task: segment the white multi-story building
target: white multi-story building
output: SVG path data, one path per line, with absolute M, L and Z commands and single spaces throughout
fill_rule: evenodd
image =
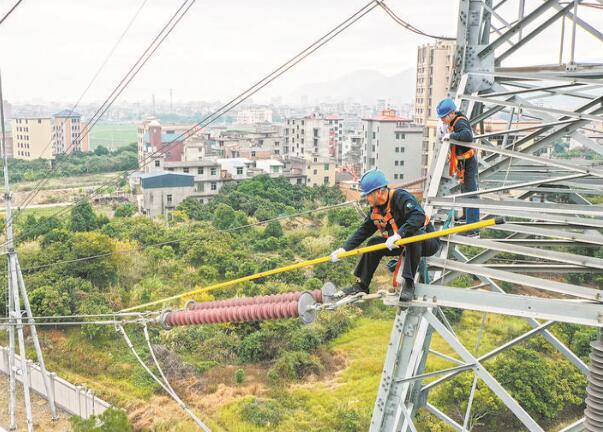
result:
M 315 113 L 308 116 L 287 118 L 285 122 L 285 137 L 284 154 L 293 157 L 297 157 L 311 160 L 315 157 L 324 158 L 336 158 L 338 153 L 338 145 L 342 143 L 343 133 L 342 119 L 332 116 L 325 117 Z
M 363 135 L 362 130 L 352 130 L 345 133 L 342 144 L 341 164 L 346 165 L 356 165 L 361 163 L 361 151 L 363 140 Z
M 222 170 L 226 172 L 229 178 L 235 180 L 243 180 L 249 178 L 249 170 L 253 165 L 253 161 L 245 158 L 228 158 L 224 159 L 217 159 L 217 161 L 220 165 Z
M 259 170 L 263 171 L 263 172 L 268 174 L 272 177 L 279 177 L 283 175 L 284 164 L 280 161 L 272 159 L 259 159 L 255 161 L 255 167 Z
M 203 203 L 207 203 L 213 196 L 217 194 L 225 183 L 232 180 L 228 174 L 223 170 L 221 165 L 215 158 L 209 158 L 202 160 L 180 161 L 166 161 L 165 158 L 157 159 L 151 164 L 147 166 L 146 173 L 151 173 L 172 172 L 178 174 L 186 174 L 194 176 L 194 187 L 189 196 L 197 199 Z
M 422 164 L 423 128 L 414 126 L 411 121 L 397 116 L 395 110 L 384 110 L 380 115 L 363 119 L 362 172 L 376 168 L 382 170 L 390 181 L 394 184 L 400 181 L 405 181 L 417 179 L 422 175 Z

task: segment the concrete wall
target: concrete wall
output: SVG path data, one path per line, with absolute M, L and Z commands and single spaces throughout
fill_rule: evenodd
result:
M 147 216 L 154 218 L 163 216 L 167 218 L 169 212 L 175 209 L 177 205 L 192 194 L 194 190 L 194 187 L 175 187 L 171 188 L 157 188 L 143 189 L 143 210 Z
M 76 415 L 86 419 L 93 415 L 99 415 L 111 406 L 111 405 L 95 396 L 92 391 L 82 386 L 73 384 L 59 377 L 54 373 L 49 373 L 49 376 L 54 395 L 56 405 L 63 410 L 72 415 Z M 26 360 L 30 379 L 31 389 L 47 400 L 48 398 L 43 380 L 43 376 L 39 366 L 30 360 Z M 9 370 L 9 350 L 5 347 L 0 347 L 0 371 L 8 376 Z M 22 383 L 22 374 L 19 372 L 21 367 L 20 357 L 16 355 L 17 361 L 17 371 L 16 378 L 19 383 Z

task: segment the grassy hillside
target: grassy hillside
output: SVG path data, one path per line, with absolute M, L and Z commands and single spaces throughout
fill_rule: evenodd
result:
M 175 295 L 200 287 L 298 261 L 324 256 L 342 244 L 359 223 L 359 216 L 351 207 L 249 227 L 251 223 L 339 202 L 343 199 L 335 189 L 292 186 L 285 181 L 262 176 L 241 184 L 225 187 L 213 202 L 204 206 L 192 200 L 181 203 L 169 221 L 152 221 L 119 208 L 113 220 L 98 214 L 88 205 L 77 206 L 66 218 L 28 215 L 17 227 L 20 257 L 24 274 L 34 312 L 36 316 L 105 313 Z M 370 421 L 395 311 L 377 301 L 320 313 L 318 321 L 306 327 L 296 320 L 176 328 L 168 331 L 150 324 L 151 343 L 176 392 L 216 431 L 365 431 Z M 136 430 L 169 431 L 194 430 L 191 422 L 140 367 L 113 326 L 90 325 L 42 329 L 41 336 L 49 368 L 74 383 L 83 383 L 109 402 L 125 409 Z M 585 379 L 540 337 L 535 337 L 486 362 L 486 367 L 548 431 L 577 417 L 583 409 Z M 195 297 L 199 301 L 315 289 L 328 279 L 341 286 L 353 281 L 353 258 L 247 283 Z M 448 310 L 446 314 L 466 347 L 476 347 L 480 325 L 484 322 L 481 345 L 471 351 L 482 355 L 528 329 L 523 319 Z M 478 383 L 471 424 L 475 432 L 521 431 L 521 426 L 484 385 Z M 467 371 L 430 392 L 429 400 L 461 423 L 474 374 Z M 596 330 L 577 326 L 555 325 L 552 331 L 585 360 Z M 137 350 L 150 365 L 150 355 L 139 324 L 126 327 Z M 421 410 L 416 424 L 422 431 L 447 432 L 440 422 Z M 455 365 L 431 355 L 425 368 L 431 372 Z M 431 348 L 451 356 L 455 354 L 436 334 Z M 383 267 L 376 276 L 375 285 L 388 286 L 391 277 Z M 466 275 L 453 283 L 460 289 L 478 283 Z M 0 312 L 5 312 L 5 295 L 0 295 Z M 0 287 L 6 287 L 6 274 L 0 273 Z M 182 307 L 185 299 L 164 306 Z

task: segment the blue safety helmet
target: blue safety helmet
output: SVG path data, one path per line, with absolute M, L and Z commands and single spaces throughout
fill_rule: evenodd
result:
M 439 118 L 443 118 L 444 117 L 452 112 L 456 111 L 456 105 L 454 101 L 450 98 L 446 98 L 439 102 L 437 106 L 437 114 Z
M 382 171 L 377 169 L 373 169 L 368 171 L 364 173 L 360 180 L 360 184 L 361 196 L 365 196 L 378 189 L 382 188 L 387 187 L 389 182 Z

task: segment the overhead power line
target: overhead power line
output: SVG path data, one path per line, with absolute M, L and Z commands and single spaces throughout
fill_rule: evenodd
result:
M 397 23 L 406 29 L 419 35 L 435 39 L 444 40 L 455 41 L 456 37 L 439 36 L 427 33 L 415 27 L 409 23 L 403 20 L 390 8 L 383 1 L 379 1 L 379 6 Z
M 22 269 L 22 271 L 34 271 L 62 264 L 67 264 L 92 260 L 118 254 L 128 254 L 141 251 L 153 247 L 158 247 L 188 241 L 203 240 L 204 236 L 189 236 L 146 245 L 142 245 L 138 247 L 125 249 L 68 260 L 58 261 Z M 289 215 L 285 215 L 266 220 L 227 229 L 217 230 L 217 232 L 224 233 L 235 232 L 240 230 L 267 224 L 271 222 L 286 219 L 290 219 L 306 215 L 322 212 L 336 208 L 347 206 L 355 203 L 358 201 L 348 201 L 346 202 L 322 207 L 315 209 L 304 211 Z
M 128 254 L 143 251 L 148 248 L 168 245 L 188 241 L 202 240 L 206 237 L 195 236 L 191 237 L 186 236 L 181 238 L 164 241 L 116 251 L 82 257 L 68 260 L 56 261 L 49 263 L 22 269 L 22 271 L 35 271 L 51 267 L 62 264 L 69 264 L 77 262 L 82 262 L 114 255 Z M 278 221 L 288 219 L 292 219 L 297 217 L 309 215 L 360 203 L 363 200 L 351 200 L 346 202 L 320 207 L 315 209 L 307 210 L 288 215 L 284 215 L 258 222 L 226 229 L 218 230 L 218 232 L 224 233 L 235 232 L 244 229 L 264 225 L 274 221 Z M 390 188 L 394 190 L 404 188 L 417 182 L 413 181 Z
M 24 0 L 18 0 L 4 16 L 0 20 L 0 24 L 1 26 L 4 22 L 13 12 L 22 2 Z
M 136 61 L 131 67 L 111 93 L 94 113 L 84 130 L 80 130 L 79 134 L 65 151 L 67 153 L 78 143 L 89 134 L 90 130 L 94 127 L 99 120 L 121 94 L 172 31 L 192 6 L 196 0 L 184 0 L 184 1 Z M 28 198 L 32 197 L 26 205 L 20 208 L 25 209 L 31 201 L 39 192 L 44 184 L 49 180 L 50 176 L 57 168 L 57 164 L 49 170 L 32 191 L 28 194 Z
M 168 151 L 174 143 L 189 135 L 199 128 L 206 127 L 272 82 L 297 64 L 320 48 L 378 6 L 379 2 L 376 0 L 372 0 L 352 15 L 286 62 L 221 107 L 203 120 L 197 123 L 169 142 L 163 145 L 156 151 L 149 155 L 140 162 L 143 168 L 151 159 L 159 156 Z M 115 186 L 129 175 L 139 169 L 132 170 L 127 170 L 117 176 L 113 179 L 100 185 L 97 189 L 85 197 L 62 209 L 51 216 L 60 216 L 74 207 L 96 196 L 104 190 L 109 187 Z M 17 241 L 25 235 L 31 233 L 31 230 L 20 234 L 15 240 Z
M 99 67 L 96 71 L 86 87 L 70 110 L 71 113 L 75 112 L 81 101 L 85 96 L 121 43 L 146 4 L 148 0 L 143 0 L 130 20 L 124 30 L 116 41 L 111 49 Z M 30 192 L 26 197 L 20 207 L 25 209 L 30 204 L 41 189 L 45 181 L 49 178 L 49 174 L 55 171 L 60 163 L 57 160 L 51 170 L 41 179 L 36 183 Z M 53 141 L 52 137 L 39 154 L 41 158 Z

